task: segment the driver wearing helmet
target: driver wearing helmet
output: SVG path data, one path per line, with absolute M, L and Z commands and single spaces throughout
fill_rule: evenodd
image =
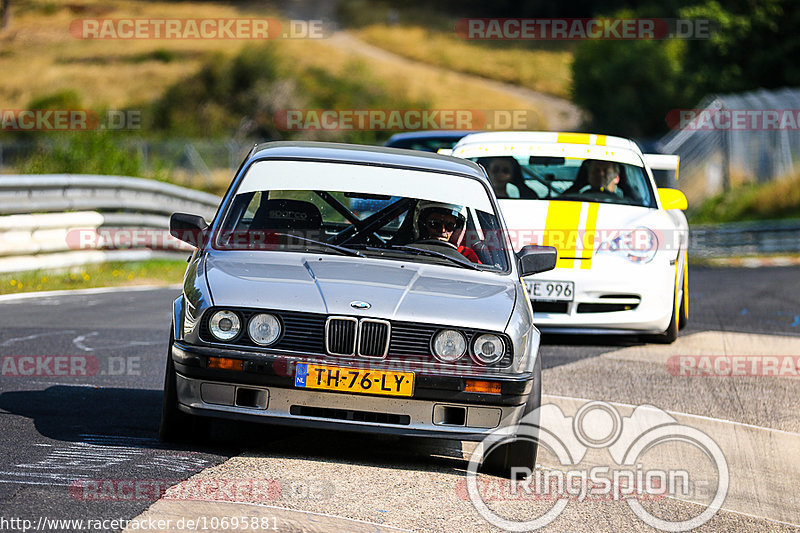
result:
M 463 206 L 426 201 L 420 201 L 417 207 L 416 228 L 420 241 L 431 240 L 441 241 L 454 248 L 473 263 L 482 263 L 473 249 L 457 244 L 465 228 L 466 217 L 462 214 Z

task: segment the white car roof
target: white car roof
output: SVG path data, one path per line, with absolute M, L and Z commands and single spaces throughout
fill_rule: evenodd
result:
M 601 159 L 639 166 L 643 166 L 641 150 L 632 140 L 620 137 L 583 133 L 543 132 L 510 132 L 486 132 L 467 135 L 454 146 L 452 155 L 463 158 L 509 156 L 544 156 Z

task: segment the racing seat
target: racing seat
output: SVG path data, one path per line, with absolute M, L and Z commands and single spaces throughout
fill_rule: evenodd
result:
M 295 236 L 315 240 L 325 240 L 322 228 L 322 219 L 320 211 L 314 204 L 306 201 L 287 199 L 264 199 L 260 204 L 253 217 L 249 230 L 254 239 L 257 240 L 263 236 L 263 243 L 271 245 L 301 242 L 290 237 Z

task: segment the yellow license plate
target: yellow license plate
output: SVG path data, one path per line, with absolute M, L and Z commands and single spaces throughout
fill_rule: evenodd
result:
M 305 388 L 390 396 L 412 396 L 414 376 L 413 372 L 386 371 L 299 363 L 296 367 L 295 386 Z

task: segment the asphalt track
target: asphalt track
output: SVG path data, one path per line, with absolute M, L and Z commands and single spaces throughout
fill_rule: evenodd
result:
M 22 518 L 41 531 L 120 531 L 126 523 L 58 524 L 51 520 L 130 520 L 128 531 L 157 528 L 159 519 L 173 531 L 394 531 L 500 531 L 477 512 L 467 497 L 464 473 L 472 446 L 420 439 L 396 439 L 248 425 L 215 424 L 208 440 L 188 447 L 162 446 L 156 437 L 172 298 L 175 288 L 59 295 L 0 301 L 0 354 L 3 358 L 0 400 L 0 530 L 22 530 Z M 658 346 L 623 337 L 547 337 L 542 348 L 544 401 L 570 418 L 590 400 L 599 400 L 626 421 L 638 406 L 652 405 L 637 411 L 708 436 L 724 454 L 730 479 L 722 508 L 700 529 L 709 531 L 796 530 L 800 520 L 800 465 L 799 378 L 769 375 L 740 377 L 682 377 L 669 365 L 675 356 L 775 356 L 800 354 L 800 267 L 690 270 L 691 322 L 673 346 Z M 684 497 L 642 501 L 650 514 L 675 522 L 698 515 L 714 493 L 716 470 L 707 457 L 681 443 L 651 452 L 637 469 L 676 463 L 707 484 L 694 486 Z M 575 497 L 545 531 L 653 530 L 626 501 Z M 532 520 L 554 504 L 492 491 L 499 479 L 480 475 L 488 505 L 509 520 Z M 591 449 L 571 469 L 613 465 L 608 449 Z M 540 453 L 540 468 L 554 472 L 567 468 L 546 450 Z M 22 360 L 39 355 L 34 373 Z M 63 372 L 71 366 L 89 372 Z M 168 485 L 167 498 L 157 498 Z

